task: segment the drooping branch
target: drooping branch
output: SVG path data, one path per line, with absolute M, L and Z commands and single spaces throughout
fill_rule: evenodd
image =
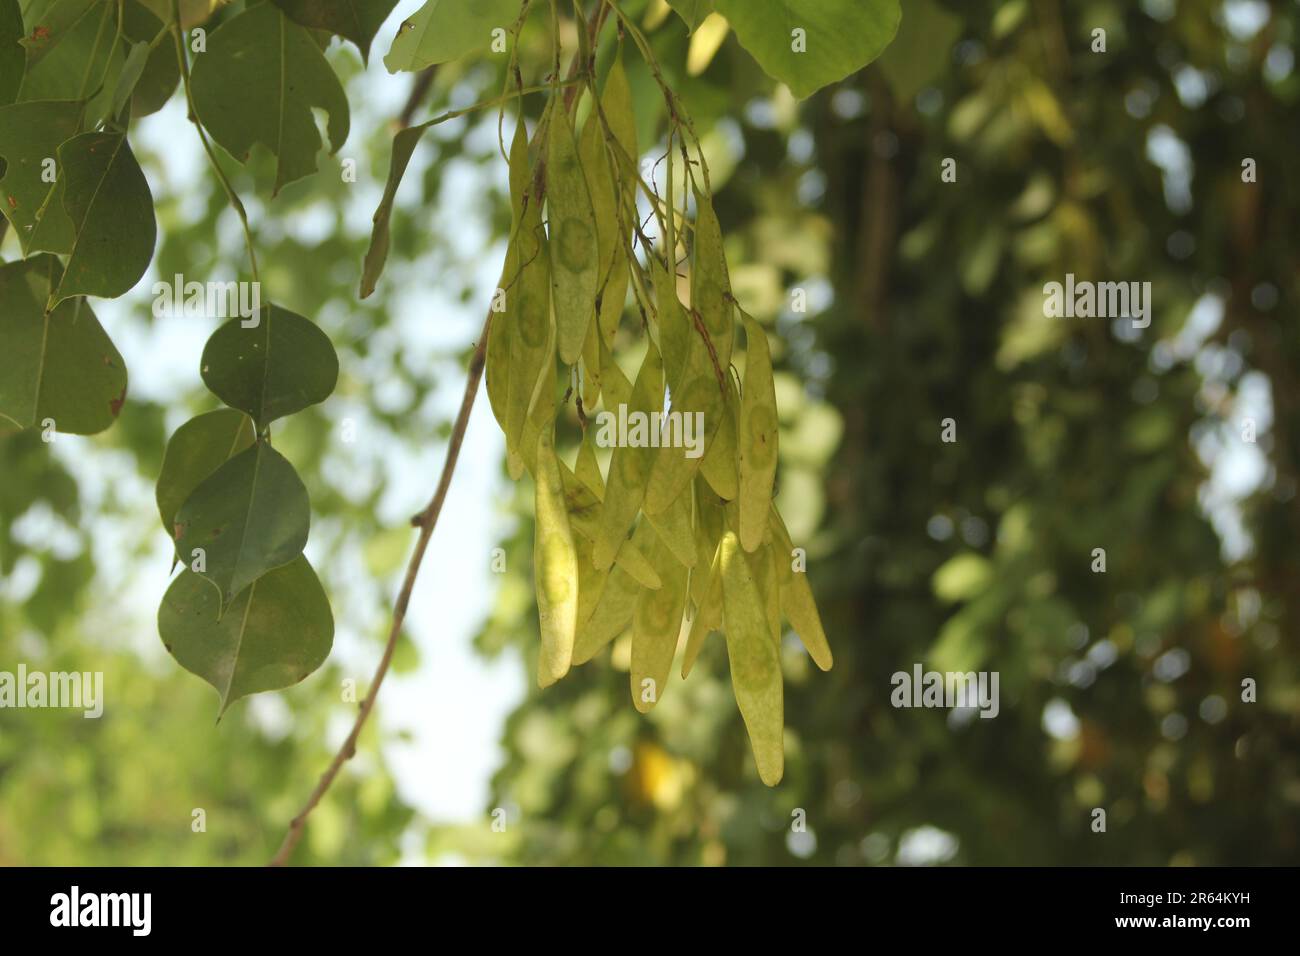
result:
M 345 762 L 355 754 L 357 742 L 371 712 L 390 665 L 405 619 L 416 580 L 453 476 L 484 368 L 486 347 L 492 316 L 490 310 L 469 363 L 465 391 L 452 431 L 446 457 L 437 487 L 426 507 L 410 520 L 420 531 L 407 566 L 405 577 L 394 607 L 391 626 L 384 651 L 350 733 L 324 773 L 302 809 L 293 819 L 282 843 L 269 865 L 280 866 L 286 864 L 302 836 L 307 818 L 333 783 Z

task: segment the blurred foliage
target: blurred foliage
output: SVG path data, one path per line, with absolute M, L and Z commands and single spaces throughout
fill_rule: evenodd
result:
M 509 863 L 855 864 L 870 863 L 1201 864 L 1300 863 L 1300 579 L 1293 542 L 1300 537 L 1300 339 L 1295 335 L 1300 77 L 1292 70 L 1300 13 L 1295 4 L 1208 0 L 905 0 L 898 45 L 876 64 L 801 103 L 766 77 L 733 37 L 703 26 L 694 38 L 660 0 L 630 0 L 705 141 L 737 297 L 779 333 L 780 504 L 796 544 L 805 547 L 836 664 L 822 675 L 792 637 L 785 645 L 787 776 L 774 791 L 758 782 L 717 637 L 647 718 L 629 706 L 626 638 L 543 693 L 532 688 L 537 638 L 531 581 L 531 486 L 515 485 L 505 575 L 478 649 L 521 658 L 530 688 L 504 729 L 505 758 L 481 822 L 447 827 L 418 818 L 394 793 L 373 734 L 314 816 L 296 863 L 392 863 L 404 833 L 419 837 L 417 858 Z M 113 430 L 48 446 L 29 434 L 0 441 L 0 668 L 101 669 L 117 705 L 112 722 L 41 710 L 0 712 L 0 863 L 263 863 L 355 712 L 337 693 L 342 679 L 369 673 L 426 478 L 403 491 L 393 461 L 426 463 L 447 432 L 432 395 L 463 378 L 464 338 L 428 331 L 442 303 L 481 305 L 476 260 L 498 261 L 508 219 L 494 113 L 432 129 L 394 206 L 389 268 L 374 297 L 358 302 L 355 286 L 408 78 L 388 77 L 375 56 L 364 76 L 355 48 L 334 42 L 328 52 L 350 95 L 359 183 L 343 183 L 335 158 L 269 202 L 273 162 L 226 163 L 257 230 L 268 295 L 316 318 L 341 351 L 339 394 L 276 436 L 308 482 L 314 509 L 311 555 L 332 598 L 346 655 L 300 686 L 233 709 L 217 728 L 211 692 L 166 661 L 152 626 L 117 599 L 142 590 L 149 609 L 167 578 L 151 495 L 167 433 L 207 404 L 196 373 L 202 329 L 153 396 L 133 395 Z M 131 364 L 166 341 L 148 309 L 148 282 L 181 271 L 234 277 L 243 258 L 237 222 L 207 171 L 180 173 L 144 140 L 138 150 L 159 204 L 160 244 L 152 275 L 103 319 Z M 890 707 L 890 675 L 914 666 L 1000 672 L 999 717 Z M 1042 317 L 1042 285 L 1072 272 L 1080 279 L 1152 282 L 1152 326 Z M 439 66 L 415 119 L 497 95 L 501 64 L 473 59 Z M 662 154 L 661 100 L 640 60 L 627 58 L 646 157 Z M 526 76 L 542 75 L 552 54 L 543 29 L 529 29 L 520 57 Z M 190 133 L 177 99 L 153 123 Z M 346 418 L 376 441 L 334 441 Z M 207 809 L 208 835 L 191 834 L 191 809 Z M 1108 832 L 1091 833 L 1092 808 L 1107 809 Z M 1258 703 L 1241 702 L 1242 679 L 1258 681 Z M 1243 158 L 1257 161 L 1258 183 L 1241 182 Z M 410 297 L 434 276 L 435 302 Z M 956 420 L 956 443 L 940 441 L 945 418 Z M 1259 423 L 1255 443 L 1242 440 L 1245 416 Z M 1106 53 L 1091 52 L 1096 27 L 1106 29 Z M 1106 573 L 1093 573 L 1094 548 L 1106 549 Z M 956 183 L 940 178 L 945 158 L 956 160 Z

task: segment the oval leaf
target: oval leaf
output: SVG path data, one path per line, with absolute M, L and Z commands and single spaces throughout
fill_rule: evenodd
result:
M 130 290 L 142 276 L 152 260 L 156 237 L 153 199 L 144 176 L 122 133 L 95 132 L 78 135 L 58 148 L 58 164 L 63 206 L 73 228 L 73 243 L 61 283 L 52 297 L 52 305 L 72 296 L 87 295 L 114 298 Z
M 874 60 L 893 39 L 900 21 L 899 0 L 714 0 L 715 8 L 729 21 L 739 40 L 769 76 L 787 84 L 796 97 L 803 99 L 822 87 L 846 77 Z
M 261 441 L 235 456 L 202 481 L 176 513 L 175 522 L 178 557 L 214 584 L 220 592 L 223 607 L 229 607 L 234 598 L 266 572 L 284 565 L 300 555 L 307 541 L 311 512 L 306 488 L 290 463 L 265 441 Z
M 220 716 L 237 700 L 254 693 L 285 688 L 302 681 L 324 662 L 332 646 L 334 623 L 327 597 L 311 565 L 302 557 L 264 575 L 236 599 L 226 613 L 221 612 L 218 596 L 204 579 L 186 570 L 170 586 L 159 609 L 158 624 L 163 644 L 182 667 L 209 682 L 220 695 Z
M 21 429 L 51 421 L 55 431 L 89 435 L 103 430 L 114 422 L 126 398 L 127 370 L 121 356 L 84 300 L 66 301 L 47 314 L 44 307 L 52 287 L 58 282 L 62 271 L 56 256 L 42 254 L 22 261 L 0 265 L 0 419 Z
M 326 334 L 304 317 L 272 304 L 262 308 L 250 319 L 232 319 L 212 333 L 202 354 L 201 376 L 208 388 L 229 406 L 244 411 L 254 419 L 260 432 L 273 421 L 321 402 L 331 394 L 338 380 L 338 357 Z M 243 323 L 255 320 L 256 324 L 246 328 Z
M 256 438 L 251 418 L 236 409 L 219 409 L 193 418 L 178 428 L 167 444 L 156 488 L 156 498 L 163 526 L 169 535 L 175 535 L 175 518 L 178 510 L 200 484 L 230 458 L 251 446 Z
M 390 73 L 421 70 L 429 66 L 450 61 L 477 49 L 486 51 L 492 42 L 494 29 L 509 29 L 518 17 L 520 10 L 519 0 L 474 0 L 473 4 L 450 0 L 427 0 L 423 7 L 401 24 L 384 63 Z

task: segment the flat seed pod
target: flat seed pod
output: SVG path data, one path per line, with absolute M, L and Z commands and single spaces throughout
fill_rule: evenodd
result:
M 697 210 L 691 279 L 691 306 L 698 312 L 709 335 L 717 357 L 718 366 L 725 371 L 730 364 L 734 335 L 734 315 L 730 297 L 730 286 L 724 252 L 721 229 L 710 198 L 696 191 Z
M 727 531 L 721 540 L 719 558 L 721 570 L 725 632 L 733 689 L 749 735 L 760 778 L 767 786 L 775 786 L 783 775 L 783 699 L 782 676 L 777 646 L 772 640 L 764 604 L 735 532 Z
M 547 196 L 549 239 L 557 330 L 557 347 L 561 361 L 568 366 L 579 360 L 588 325 L 594 318 L 599 279 L 599 255 L 595 214 L 568 113 L 562 109 L 551 110 L 547 147 Z
M 745 551 L 751 552 L 759 547 L 766 532 L 778 460 L 778 421 L 770 352 L 765 332 L 753 318 L 742 312 L 747 338 L 747 356 L 739 418 L 739 539 Z
M 677 386 L 671 393 L 670 415 L 647 487 L 643 507 L 647 514 L 654 515 L 668 508 L 684 494 L 689 494 L 690 483 L 701 466 L 703 458 L 727 413 L 722 391 L 707 346 L 692 327 L 687 347 L 687 358 Z
M 579 584 L 576 551 L 567 513 L 559 462 L 554 453 L 552 429 L 544 428 L 539 436 L 535 477 L 535 522 L 534 572 L 541 636 L 538 670 L 539 687 L 546 687 L 563 677 L 570 667 L 576 629 Z
M 770 514 L 772 541 L 780 588 L 780 604 L 782 612 L 819 668 L 826 672 L 832 667 L 833 657 L 806 574 L 793 569 L 793 544 L 774 502 Z
M 493 312 L 489 329 L 485 366 L 486 389 L 493 412 L 509 442 L 509 394 L 512 342 L 517 332 L 517 310 L 510 310 L 511 291 L 507 286 L 515 280 L 520 268 L 519 241 L 515 234 L 522 221 L 525 196 L 529 178 L 529 163 L 526 124 L 521 115 L 516 124 L 509 155 L 509 177 L 511 189 L 512 231 L 499 286 L 500 293 L 494 294 L 493 309 L 500 305 L 502 310 Z
M 575 477 L 599 500 L 604 498 L 604 480 L 595 454 L 594 433 L 590 427 L 584 433 L 583 439 L 580 444 L 575 469 Z
M 609 568 L 641 505 L 650 471 L 653 466 L 655 449 L 647 447 L 615 447 L 611 458 L 600 531 L 595 543 L 593 559 L 597 568 Z M 632 391 L 629 412 L 644 412 L 661 411 L 663 398 L 663 366 L 657 350 L 650 344 Z
M 698 601 L 686 644 L 681 673 L 683 679 L 687 678 L 708 634 L 715 629 L 722 613 L 722 585 L 720 559 L 720 549 L 716 549 L 705 574 L 700 574 L 701 567 L 697 565 L 693 578 L 697 577 L 703 582 L 700 589 L 701 597 Z
M 650 270 L 654 288 L 659 347 L 662 355 L 665 380 L 670 390 L 675 390 L 680 383 L 690 341 L 691 329 L 685 312 L 676 294 L 676 275 L 669 273 L 658 257 L 651 255 L 650 260 Z
M 519 272 L 507 294 L 507 307 L 512 313 L 508 396 L 506 413 L 507 423 L 506 433 L 508 449 L 513 447 L 522 458 L 530 460 L 537 444 L 524 442 L 525 427 L 536 398 L 544 387 L 550 389 L 554 367 L 555 331 L 551 310 L 550 270 L 539 204 L 533 203 L 525 211 L 515 238 L 518 250 Z
M 739 493 L 739 467 L 737 442 L 738 416 L 739 412 L 737 397 L 729 379 L 726 391 L 726 397 L 718 428 L 700 463 L 700 472 L 716 494 L 725 500 L 735 500 Z
M 687 569 L 694 567 L 696 563 L 696 549 L 694 533 L 692 525 L 693 511 L 690 489 L 688 485 L 667 508 L 655 516 L 645 511 L 645 516 L 677 562 Z
M 639 594 L 643 592 L 639 584 L 620 567 L 615 566 L 610 572 L 592 613 L 576 636 L 573 654 L 573 665 L 580 665 L 590 660 L 611 641 L 624 632 L 631 623 Z
M 281 689 L 302 681 L 325 661 L 333 644 L 334 622 L 327 597 L 312 567 L 301 555 L 292 562 L 265 574 L 239 595 L 225 614 L 220 613 L 219 597 L 208 582 L 192 571 L 183 571 L 170 586 L 159 609 L 158 625 L 163 644 L 182 667 L 209 682 L 220 694 L 220 715 L 239 698 L 258 692 Z
M 560 469 L 571 526 L 575 533 L 593 542 L 598 537 L 601 524 L 601 502 L 592 491 L 573 474 L 564 463 L 560 462 Z M 614 566 L 622 568 L 642 586 L 653 589 L 659 588 L 662 582 L 648 559 L 643 553 L 634 536 L 622 542 L 614 559 Z
M 578 596 L 575 629 L 575 647 L 577 634 L 581 634 L 594 612 L 610 576 L 617 569 L 617 565 L 608 571 L 600 571 L 595 569 L 591 561 L 591 542 L 579 534 L 574 534 L 573 539 L 577 568 Z
M 580 368 L 582 387 L 582 400 L 586 409 L 594 408 L 599 399 L 601 392 L 600 331 L 596 322 L 591 322 L 588 326 L 582 350 Z
M 600 348 L 601 376 L 605 410 L 616 410 L 618 405 L 628 405 L 631 401 L 632 385 L 614 359 L 608 346 L 601 342 Z
M 651 549 L 651 559 L 665 586 L 655 591 L 643 590 L 637 600 L 633 621 L 630 675 L 632 699 L 637 710 L 644 713 L 653 708 L 665 691 L 681 629 L 687 590 L 687 571 L 675 558 L 666 544 L 661 539 L 655 541 Z

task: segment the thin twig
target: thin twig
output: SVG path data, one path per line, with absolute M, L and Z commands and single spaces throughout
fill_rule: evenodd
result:
M 450 485 L 484 368 L 486 347 L 492 315 L 490 310 L 469 363 L 464 396 L 451 434 L 447 455 L 436 490 L 426 507 L 410 520 L 421 530 L 408 563 L 404 581 L 394 607 L 392 621 L 385 649 L 351 731 L 301 810 L 293 819 L 278 851 L 270 862 L 270 866 L 281 866 L 287 863 L 303 834 L 306 821 L 335 780 L 344 763 L 354 755 L 360 734 L 372 710 L 379 691 L 390 665 L 407 612 L 416 579 Z

